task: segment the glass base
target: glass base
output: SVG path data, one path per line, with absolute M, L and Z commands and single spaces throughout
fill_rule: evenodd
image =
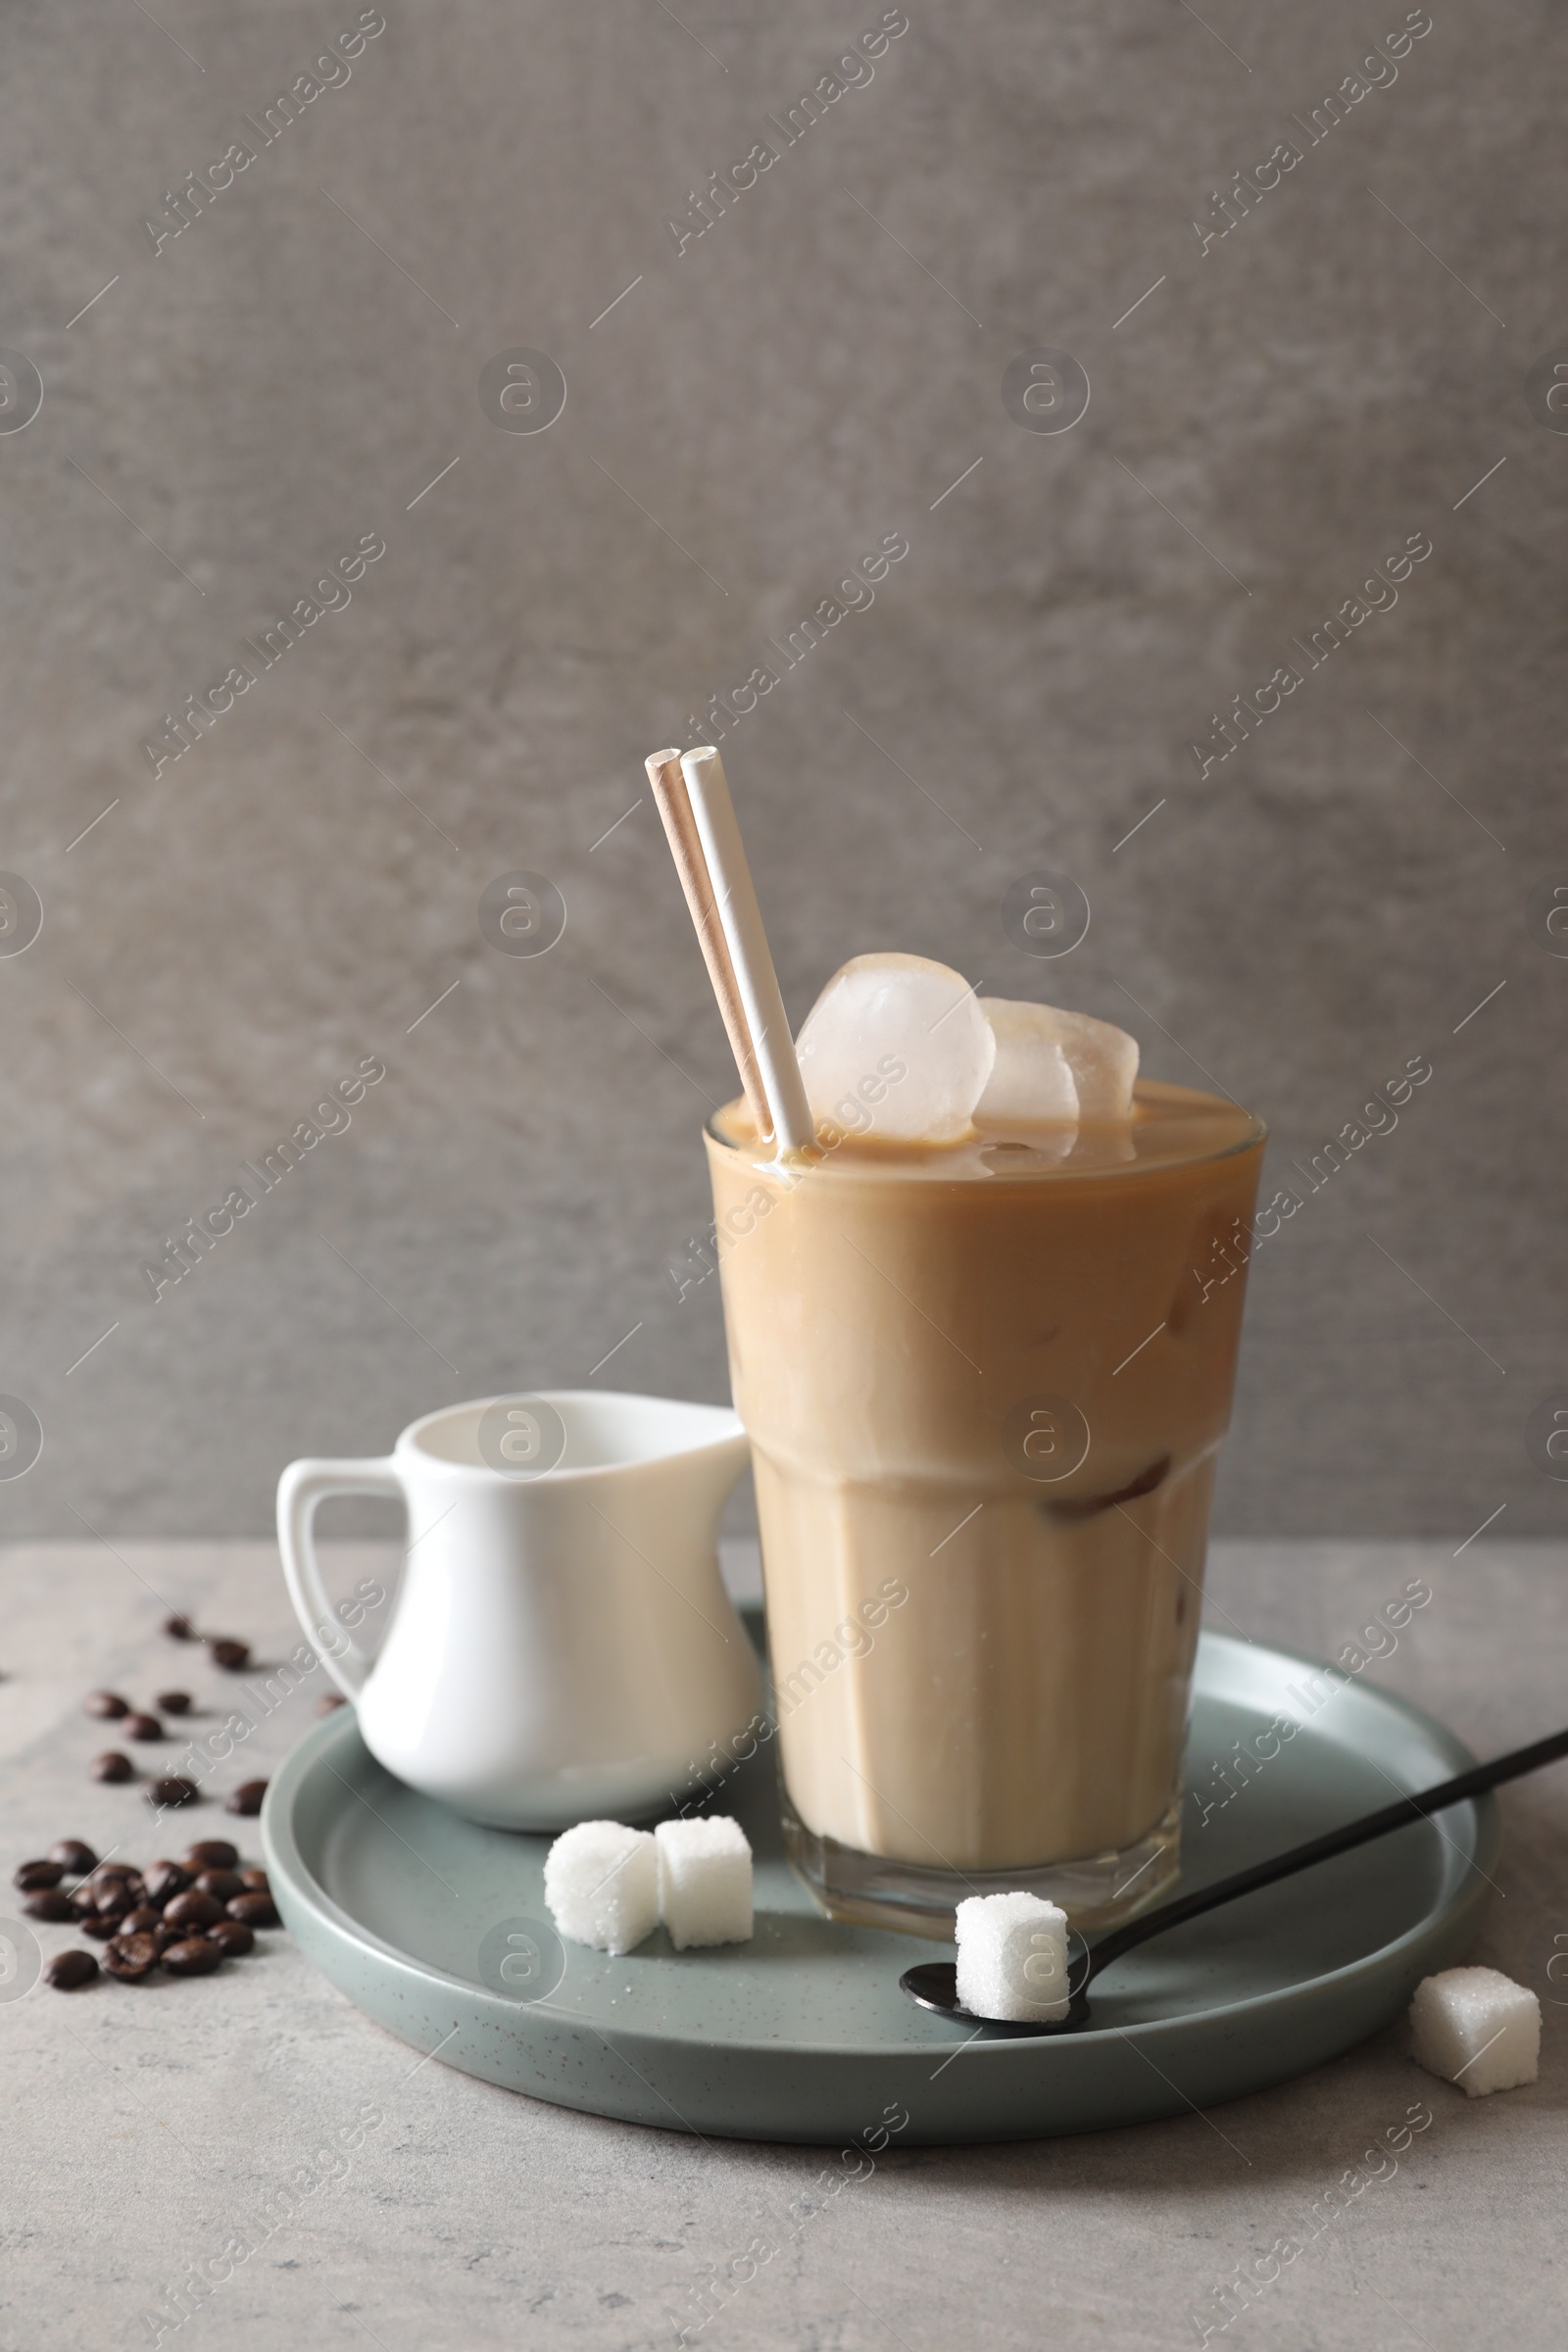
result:
M 786 1791 L 781 1790 L 785 1854 L 820 1909 L 833 1920 L 952 1941 L 955 1936 L 955 1908 L 965 1896 L 1024 1890 L 1058 1904 L 1078 1931 L 1112 1927 L 1138 1914 L 1173 1889 L 1180 1873 L 1181 1791 L 1179 1788 L 1164 1815 L 1150 1831 L 1125 1848 L 1060 1863 L 969 1874 L 897 1861 L 864 1853 L 808 1831 L 795 1814 Z

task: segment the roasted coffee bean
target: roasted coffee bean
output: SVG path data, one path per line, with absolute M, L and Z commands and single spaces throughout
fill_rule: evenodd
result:
M 158 1964 L 163 1946 L 160 1936 L 155 1933 L 127 1934 L 123 1933 L 106 1945 L 102 1965 L 109 1974 L 126 1981 L 137 1981 L 149 1975 Z
M 321 1696 L 318 1704 L 318 1713 L 323 1715 L 329 1714 L 347 1703 L 343 1693 L 328 1691 Z
M 91 1716 L 104 1719 L 118 1719 L 127 1714 L 129 1710 L 127 1702 L 119 1694 L 105 1690 L 90 1692 L 83 1702 L 83 1710 Z
M 157 1695 L 156 1704 L 165 1714 L 182 1716 L 190 1712 L 191 1702 L 190 1693 L 178 1690 L 170 1690 Z
M 147 1896 L 152 1902 L 162 1905 L 174 1895 L 184 1890 L 191 1884 L 191 1873 L 178 1863 L 164 1858 L 150 1863 L 144 1875 Z
M 70 1899 L 74 1913 L 83 1917 L 95 1912 L 96 1893 L 92 1882 L 84 1882 L 72 1891 Z
M 240 1785 L 227 1796 L 225 1809 L 234 1814 L 249 1817 L 260 1813 L 268 1786 L 267 1780 L 255 1780 Z
M 220 1965 L 224 1955 L 220 1946 L 202 1936 L 194 1936 L 167 1945 L 162 1954 L 163 1966 L 173 1976 L 192 1976 L 210 1973 Z
M 158 1809 L 180 1807 L 196 1800 L 198 1793 L 195 1784 L 181 1776 L 170 1776 L 151 1782 L 145 1792 L 148 1802 Z
M 122 1935 L 109 1943 L 105 1952 L 103 1965 L 110 1974 L 122 1981 L 138 1982 L 150 1975 L 157 1966 L 161 1956 L 160 1940 L 154 1934 Z
M 121 1917 L 134 1906 L 135 1900 L 129 1881 L 116 1876 L 93 1882 L 95 1890 L 94 1909 L 100 1917 Z
M 44 1888 L 28 1894 L 22 1905 L 24 1912 L 31 1918 L 57 1923 L 73 1921 L 77 1917 L 71 1897 L 59 1888 Z
M 252 1951 L 255 1945 L 255 1936 L 250 1927 L 236 1920 L 224 1919 L 213 1925 L 207 1932 L 208 1938 L 220 1946 L 226 1957 L 242 1956 Z
M 233 1843 L 225 1839 L 208 1839 L 195 1842 L 188 1848 L 182 1858 L 184 1867 L 193 1873 L 209 1869 L 233 1869 L 238 1863 L 238 1852 Z
M 65 1874 L 62 1865 L 54 1860 L 40 1860 L 24 1861 L 13 1874 L 13 1886 L 23 1892 L 32 1892 L 56 1886 Z
M 270 1883 L 267 1871 L 261 1868 L 248 1868 L 239 1873 L 243 1887 L 248 1891 L 270 1892 Z
M 180 1614 L 174 1614 L 165 1619 L 162 1630 L 167 1637 L 185 1642 L 196 1638 L 194 1627 L 190 1617 Z
M 230 1898 L 225 1906 L 228 1916 L 252 1928 L 266 1928 L 280 1925 L 279 1916 L 270 1893 L 261 1891 L 249 1891 Z
M 203 1929 L 217 1922 L 223 1915 L 223 1905 L 207 1893 L 191 1888 L 174 1896 L 164 1906 L 163 1919 L 168 1926 L 184 1931 Z
M 49 1849 L 49 1859 L 60 1864 L 64 1873 L 69 1876 L 79 1877 L 91 1872 L 97 1867 L 97 1857 L 93 1849 L 83 1841 L 75 1838 L 65 1838 L 58 1841 Z
M 225 1903 L 233 1896 L 247 1890 L 242 1880 L 235 1871 L 215 1869 L 201 1873 L 194 1883 L 198 1890 L 221 1903 Z
M 141 1872 L 133 1864 L 106 1861 L 96 1866 L 86 1883 L 99 1891 L 111 1883 L 140 1889 L 144 1884 Z
M 79 1919 L 78 1932 L 96 1940 L 106 1941 L 119 1934 L 122 1914 L 101 1915 L 96 1914 Z
M 164 1737 L 164 1728 L 158 1716 L 144 1713 L 131 1713 L 122 1724 L 122 1735 L 140 1742 L 160 1741 Z
M 122 1935 L 155 1933 L 163 1924 L 161 1912 L 155 1905 L 144 1903 L 133 1906 L 123 1917 L 121 1924 L 121 1931 Z
M 237 1672 L 246 1666 L 250 1658 L 249 1643 L 230 1638 L 206 1637 L 206 1641 L 209 1653 L 214 1663 L 226 1671 Z
M 122 1783 L 133 1778 L 134 1770 L 131 1760 L 121 1751 L 105 1751 L 93 1759 L 89 1769 L 92 1777 L 102 1782 Z
M 94 1979 L 99 1973 L 98 1961 L 91 1953 L 78 1949 L 68 1949 L 53 1956 L 46 1965 L 44 1975 L 51 1986 L 60 1989 L 77 1988 Z

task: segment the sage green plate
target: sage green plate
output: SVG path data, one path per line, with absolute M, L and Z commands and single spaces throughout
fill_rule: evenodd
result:
M 1063 2039 L 976 2038 L 900 1993 L 901 1971 L 951 1948 L 906 1936 L 838 1926 L 820 1917 L 781 1855 L 771 1746 L 765 1744 L 710 1803 L 740 1818 L 756 1851 L 756 1935 L 749 1944 L 675 1954 L 662 1929 L 623 1959 L 553 1941 L 541 1888 L 548 1839 L 471 1826 L 399 1784 L 368 1756 L 347 1706 L 310 1732 L 271 1783 L 261 1824 L 273 1891 L 288 1928 L 328 1978 L 378 2024 L 445 2064 L 547 2101 L 639 2123 L 716 2135 L 872 2146 L 1044 2136 L 1158 2118 L 1250 2092 L 1329 2060 L 1394 2019 L 1422 1977 L 1460 1958 L 1473 1936 L 1499 1842 L 1494 1799 L 1467 1803 L 1200 1919 L 1126 1957 L 1094 1988 L 1092 2027 Z M 1184 1886 L 1201 1885 L 1473 1763 L 1457 1739 L 1412 1706 L 1360 1684 L 1344 1685 L 1317 1709 L 1289 1689 L 1313 1669 L 1294 1655 L 1208 1634 L 1200 1648 L 1187 1777 L 1213 1797 L 1217 1762 L 1282 1713 L 1299 1719 L 1298 1733 L 1204 1824 L 1188 1798 Z

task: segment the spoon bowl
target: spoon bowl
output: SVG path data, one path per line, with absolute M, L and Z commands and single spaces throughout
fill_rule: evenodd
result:
M 956 1995 L 956 1968 L 954 1962 L 931 1962 L 910 1967 L 900 1979 L 901 1989 L 918 2005 L 998 2037 L 1034 2037 L 1063 2035 L 1089 2023 L 1091 2014 L 1087 1994 L 1080 1988 L 1072 1990 L 1067 2015 L 1059 2020 L 1004 2021 L 981 2018 L 959 2004 Z

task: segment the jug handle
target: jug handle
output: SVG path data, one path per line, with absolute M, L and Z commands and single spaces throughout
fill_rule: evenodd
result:
M 322 1582 L 314 1542 L 314 1518 L 318 1502 L 337 1494 L 372 1494 L 404 1499 L 404 1486 L 392 1457 L 380 1458 L 304 1459 L 293 1462 L 280 1478 L 277 1494 L 277 1538 L 288 1592 L 300 1625 L 336 1685 L 352 1701 L 359 1696 L 373 1662 L 341 1625 Z

